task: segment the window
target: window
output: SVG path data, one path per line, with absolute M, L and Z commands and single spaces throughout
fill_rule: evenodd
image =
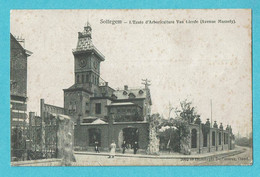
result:
M 221 131 L 219 134 L 219 145 L 221 145 L 221 142 L 222 139 L 221 135 Z
M 224 133 L 224 144 L 228 144 L 228 134 L 226 133 Z
M 86 104 L 85 110 L 87 110 L 84 112 L 88 113 L 89 111 L 89 103 L 87 101 Z
M 205 132 L 203 132 L 203 147 L 207 147 L 207 133 Z
M 130 93 L 129 96 L 129 98 L 135 98 L 136 96 L 132 93 Z
M 141 90 L 139 90 L 139 94 L 143 94 L 144 92 Z
M 77 83 L 79 83 L 79 79 L 80 81 L 79 76 L 80 75 L 75 76 L 77 77 Z
M 212 146 L 215 146 L 215 132 L 212 132 Z
M 84 83 L 84 75 L 82 75 L 81 80 L 82 78 L 82 83 Z
M 89 82 L 89 76 L 90 75 L 86 74 L 86 82 Z
M 96 114 L 101 114 L 101 103 L 96 103 L 95 106 L 95 110 Z
M 196 129 L 192 129 L 191 143 L 191 148 L 197 148 L 197 130 Z

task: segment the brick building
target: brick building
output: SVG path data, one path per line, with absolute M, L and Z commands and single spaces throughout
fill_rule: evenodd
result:
M 27 117 L 26 113 L 27 109 L 27 57 L 28 57 L 33 53 L 23 48 L 22 43 L 23 45 L 24 41 L 23 39 L 15 38 L 11 33 L 10 36 L 10 43 L 11 47 L 10 54 L 10 88 L 11 110 L 11 118 L 12 128 L 17 125 L 21 124 Z
M 11 130 L 12 134 L 11 139 L 11 149 L 12 157 L 17 158 L 22 158 L 22 156 L 25 144 L 25 138 L 24 140 L 26 126 L 27 112 L 26 114 L 27 108 L 27 59 L 32 53 L 24 48 L 24 39 L 19 38 L 15 38 L 11 33 L 10 35 L 10 114 Z
M 142 88 L 134 89 L 130 89 L 126 84 L 122 90 L 116 90 L 110 87 L 107 82 L 103 81 L 100 76 L 100 66 L 101 62 L 105 61 L 105 56 L 96 48 L 92 42 L 92 29 L 89 23 L 87 23 L 83 31 L 78 33 L 78 41 L 76 49 L 73 50 L 74 60 L 74 67 L 75 83 L 67 89 L 64 89 L 64 108 L 73 119 L 76 125 L 75 128 L 75 146 L 88 149 L 92 147 L 97 140 L 101 148 L 107 149 L 113 140 L 117 143 L 117 147 L 121 147 L 123 140 L 126 140 L 130 146 L 134 141 L 138 141 L 140 148 L 145 149 L 147 148 L 149 136 L 147 118 L 150 115 L 152 102 L 148 85 Z

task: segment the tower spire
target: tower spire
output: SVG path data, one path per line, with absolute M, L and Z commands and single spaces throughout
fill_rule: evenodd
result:
M 91 39 L 92 37 L 92 29 L 90 24 L 88 20 L 87 21 L 86 25 L 85 23 L 83 34 L 87 35 L 85 36 L 88 37 Z

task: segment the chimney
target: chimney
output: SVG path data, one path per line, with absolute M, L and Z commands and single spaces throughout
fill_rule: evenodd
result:
M 128 85 L 124 85 L 124 90 L 128 90 Z

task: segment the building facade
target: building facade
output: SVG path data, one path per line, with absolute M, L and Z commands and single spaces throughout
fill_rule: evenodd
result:
M 10 43 L 11 47 L 10 54 L 10 89 L 11 111 L 11 120 L 12 128 L 13 128 L 17 125 L 23 124 L 24 121 L 27 117 L 26 110 L 27 112 L 27 57 L 28 57 L 33 53 L 23 48 L 22 43 L 24 43 L 24 39 L 15 38 L 11 33 L 10 35 Z
M 11 33 L 10 36 L 10 111 L 11 133 L 11 154 L 12 158 L 16 158 L 21 159 L 24 153 L 25 149 L 25 135 L 26 131 L 27 107 L 27 59 L 32 53 L 24 48 L 24 39 L 19 38 L 15 38 Z
M 222 123 L 218 126 L 215 120 L 214 125 L 211 127 L 209 119 L 208 118 L 205 124 L 204 124 L 199 121 L 201 120 L 196 120 L 195 122 L 190 124 L 190 134 L 191 140 L 189 145 L 191 154 L 204 153 L 210 152 L 221 151 L 231 150 L 235 148 L 234 141 L 234 135 L 233 135 L 231 126 L 227 125 L 225 129 L 222 124 Z
M 108 149 L 109 145 L 114 141 L 116 142 L 118 148 L 120 148 L 123 141 L 126 140 L 130 147 L 136 140 L 139 144 L 140 148 L 145 149 L 147 148 L 149 138 L 148 135 L 148 127 L 147 119 L 150 114 L 152 102 L 149 88 L 147 84 L 142 88 L 134 89 L 129 89 L 126 84 L 123 89 L 112 89 L 100 76 L 100 66 L 103 61 L 105 61 L 105 57 L 94 45 L 92 41 L 92 29 L 89 23 L 87 23 L 83 31 L 78 33 L 78 41 L 76 49 L 73 50 L 74 60 L 74 73 L 75 79 L 73 85 L 67 89 L 64 89 L 64 108 L 75 123 L 75 146 L 85 149 L 92 148 L 97 141 L 101 148 Z

